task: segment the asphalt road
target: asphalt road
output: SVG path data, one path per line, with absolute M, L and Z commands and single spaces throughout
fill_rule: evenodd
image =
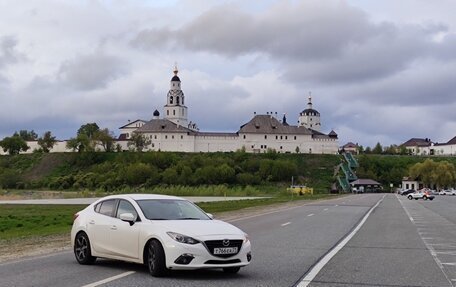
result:
M 432 202 L 412 201 L 394 195 L 371 194 L 367 195 L 352 195 L 347 197 L 323 201 L 236 220 L 231 222 L 250 234 L 253 247 L 253 262 L 235 275 L 228 275 L 218 270 L 191 271 L 187 272 L 175 271 L 165 278 L 152 278 L 143 266 L 109 260 L 98 260 L 94 266 L 81 266 L 75 262 L 72 252 L 66 252 L 0 264 L 0 286 L 151 286 L 308 286 L 380 286 L 451 286 L 451 279 L 456 278 L 453 272 L 456 262 L 455 224 L 456 216 L 447 214 L 456 207 L 456 197 L 438 198 Z M 301 282 L 305 275 L 316 271 L 315 266 L 323 257 L 353 231 L 372 208 L 372 213 L 354 235 L 317 274 L 310 283 Z

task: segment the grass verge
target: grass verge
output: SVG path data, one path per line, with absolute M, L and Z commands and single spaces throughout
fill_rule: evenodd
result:
M 85 208 L 85 205 L 24 205 L 2 204 L 0 207 L 0 240 L 12 240 L 40 236 L 47 236 L 57 234 L 69 233 L 73 222 L 73 216 L 76 212 Z M 290 196 L 279 196 L 270 198 L 230 201 L 228 196 L 226 201 L 197 203 L 197 205 L 207 212 L 216 214 L 221 212 L 238 210 L 251 207 L 262 206 L 283 203 L 288 203 L 294 201 L 323 199 L 321 198 L 333 197 L 333 195 L 319 194 L 296 197 L 291 198 Z

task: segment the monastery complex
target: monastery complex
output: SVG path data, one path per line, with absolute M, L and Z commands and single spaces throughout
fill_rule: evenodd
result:
M 199 131 L 195 123 L 188 120 L 188 109 L 185 105 L 185 97 L 176 67 L 170 83 L 170 89 L 167 94 L 167 99 L 162 118 L 158 110 L 153 113 L 153 117 L 150 121 L 138 120 L 128 123 L 120 128 L 119 142 L 127 141 L 133 133 L 141 133 L 152 142 L 147 150 L 162 151 L 195 152 L 229 152 L 242 149 L 252 153 L 262 153 L 272 150 L 281 153 L 306 153 L 333 154 L 337 153 L 339 147 L 337 134 L 333 131 L 328 134 L 321 133 L 320 113 L 312 107 L 310 95 L 307 108 L 300 113 L 297 126 L 289 125 L 285 116 L 281 119 L 277 118 L 277 114 L 270 113 L 264 114 L 257 114 L 248 122 L 242 125 L 237 132 L 229 133 Z

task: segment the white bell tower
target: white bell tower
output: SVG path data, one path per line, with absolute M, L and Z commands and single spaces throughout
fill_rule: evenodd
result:
M 298 120 L 299 126 L 302 126 L 316 131 L 320 131 L 321 127 L 320 118 L 320 113 L 312 107 L 312 99 L 311 92 L 309 92 L 308 103 L 307 109 L 303 110 L 299 115 L 299 119 Z
M 164 107 L 164 118 L 169 120 L 180 126 L 187 127 L 188 123 L 187 116 L 188 118 L 187 109 L 184 103 L 184 94 L 181 89 L 181 82 L 179 77 L 177 76 L 178 72 L 177 65 L 176 65 L 173 71 L 174 75 L 171 80 L 170 85 L 170 89 L 167 95 L 167 103 Z

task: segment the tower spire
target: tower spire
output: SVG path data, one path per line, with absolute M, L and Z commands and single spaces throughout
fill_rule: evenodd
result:
M 175 62 L 174 68 L 173 72 L 176 77 L 178 73 L 177 62 Z
M 311 91 L 309 91 L 308 104 L 308 108 L 311 109 L 312 109 L 312 96 Z

